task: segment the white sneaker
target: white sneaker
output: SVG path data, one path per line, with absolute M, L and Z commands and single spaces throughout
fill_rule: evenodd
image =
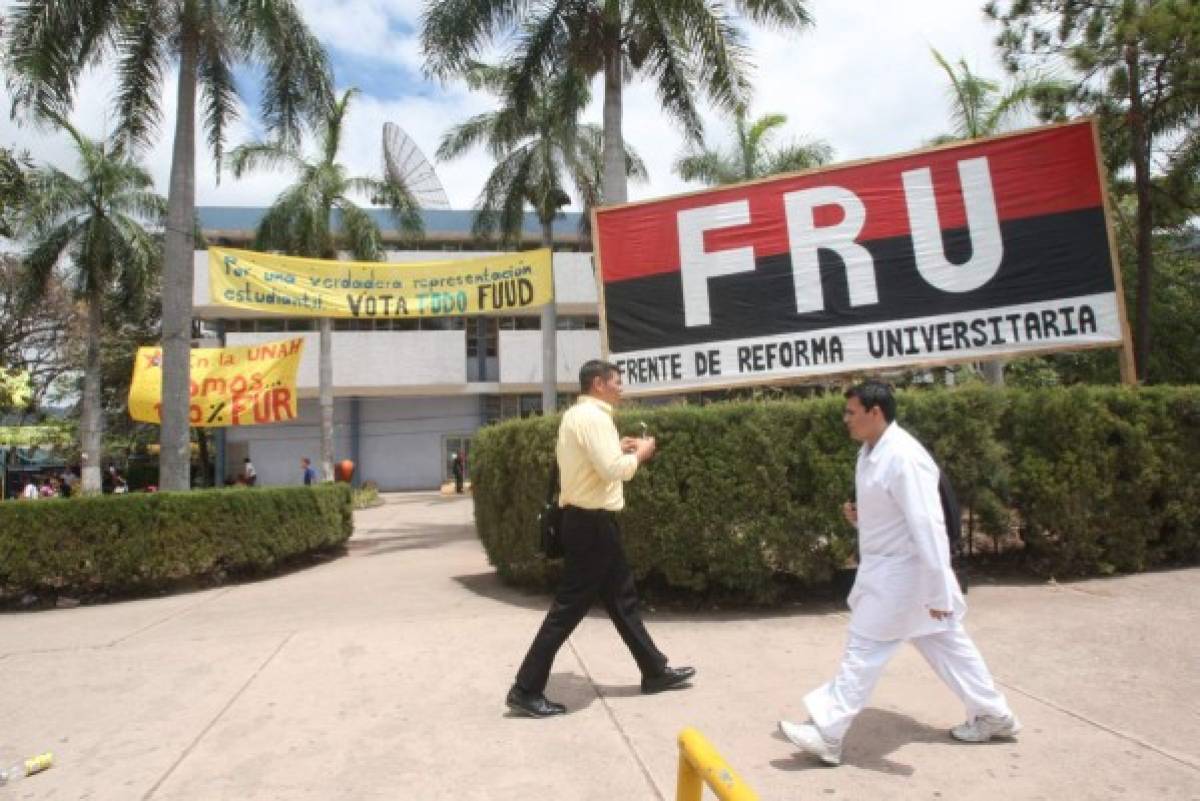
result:
M 810 723 L 798 724 L 781 719 L 778 725 L 780 731 L 790 742 L 803 751 L 817 757 L 823 763 L 832 766 L 840 766 L 842 745 L 840 741 L 833 741 L 827 740 L 816 726 Z
M 958 740 L 965 742 L 978 743 L 988 742 L 995 737 L 1013 737 L 1022 729 L 1021 722 L 1012 714 L 1004 717 L 981 715 L 950 729 L 951 736 Z

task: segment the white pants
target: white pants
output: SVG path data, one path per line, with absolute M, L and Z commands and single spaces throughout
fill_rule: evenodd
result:
M 856 716 L 866 705 L 886 665 L 904 640 L 884 641 L 873 640 L 850 632 L 838 673 L 832 681 L 810 692 L 804 699 L 813 721 L 826 737 L 841 740 Z M 1004 696 L 996 689 L 991 675 L 979 651 L 961 625 L 949 630 L 908 640 L 914 645 L 941 679 L 964 702 L 969 720 L 978 715 L 1008 716 L 1011 712 Z

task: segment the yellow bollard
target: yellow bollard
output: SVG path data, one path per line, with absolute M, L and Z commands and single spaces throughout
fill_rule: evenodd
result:
M 759 801 L 758 795 L 745 784 L 708 741 L 696 730 L 690 727 L 679 733 L 678 740 L 680 751 L 676 801 L 700 801 L 704 785 L 708 785 L 721 801 Z

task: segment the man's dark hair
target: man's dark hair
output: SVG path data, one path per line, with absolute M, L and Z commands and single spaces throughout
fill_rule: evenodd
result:
M 895 398 L 891 386 L 885 383 L 874 381 L 868 381 L 856 385 L 845 391 L 844 395 L 845 399 L 857 398 L 865 410 L 869 411 L 873 408 L 879 407 L 886 421 L 890 423 L 895 420 L 896 406 Z
M 588 393 L 594 380 L 599 377 L 606 382 L 613 373 L 620 373 L 619 367 L 612 363 L 594 358 L 584 363 L 580 369 L 579 377 L 581 392 Z

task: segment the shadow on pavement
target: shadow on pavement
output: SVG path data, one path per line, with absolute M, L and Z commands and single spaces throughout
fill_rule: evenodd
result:
M 505 585 L 493 570 L 484 573 L 454 576 L 453 580 L 469 591 L 485 598 L 526 609 L 545 611 L 549 609 L 551 598 L 550 594 L 519 589 Z
M 643 612 L 646 617 L 662 621 L 678 620 L 685 621 L 720 621 L 761 620 L 774 618 L 803 617 L 846 613 L 844 604 L 819 598 L 804 602 L 791 602 L 775 607 L 717 608 L 708 607 L 694 608 L 683 608 L 677 603 L 653 601 L 643 603 Z M 553 597 L 551 592 L 525 589 L 506 585 L 493 570 L 482 573 L 454 576 L 453 580 L 472 593 L 489 599 L 521 608 L 542 611 L 548 610 Z M 607 618 L 602 603 L 597 599 L 589 613 L 589 617 Z
M 354 556 L 376 556 L 401 551 L 436 548 L 453 543 L 474 539 L 475 535 L 472 527 L 462 525 L 440 524 L 424 524 L 413 528 L 383 528 L 365 529 L 356 533 L 346 546 L 347 552 Z
M 585 709 L 600 698 L 626 698 L 642 695 L 639 680 L 625 685 L 594 684 L 585 676 L 572 671 L 552 673 L 546 689 L 547 696 L 567 706 L 568 714 Z M 631 664 L 631 669 L 636 679 L 637 669 Z
M 893 775 L 911 776 L 915 769 L 908 764 L 889 759 L 888 755 L 910 743 L 942 743 L 949 747 L 970 747 L 952 742 L 947 731 L 929 726 L 909 716 L 886 710 L 868 708 L 857 717 L 849 733 L 842 757 L 842 764 L 866 770 Z M 772 760 L 770 764 L 777 769 L 785 771 L 800 771 L 829 769 L 814 757 L 797 751 L 792 758 Z M 773 731 L 772 737 L 794 748 L 778 731 Z

